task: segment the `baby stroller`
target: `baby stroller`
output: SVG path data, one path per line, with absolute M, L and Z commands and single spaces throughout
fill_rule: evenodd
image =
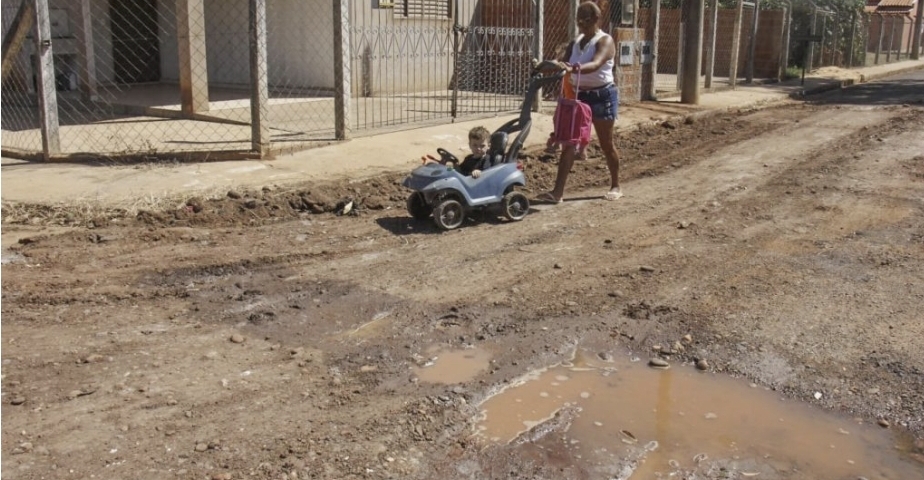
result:
M 440 229 L 450 230 L 458 227 L 472 211 L 500 208 L 500 215 L 513 222 L 523 219 L 529 211 L 529 202 L 525 195 L 515 190 L 517 186 L 525 186 L 525 178 L 518 155 L 530 131 L 532 122 L 531 113 L 532 100 L 539 88 L 560 80 L 565 73 L 552 62 L 534 62 L 529 82 L 518 118 L 506 122 L 491 135 L 488 153 L 492 166 L 484 170 L 477 179 L 459 173 L 456 169 L 460 162 L 456 156 L 442 148 L 437 149 L 440 159 L 438 163 L 425 164 L 417 168 L 404 180 L 403 185 L 414 192 L 407 198 L 407 210 L 414 219 L 424 221 L 432 215 L 434 222 Z M 510 143 L 510 136 L 515 133 L 516 137 Z

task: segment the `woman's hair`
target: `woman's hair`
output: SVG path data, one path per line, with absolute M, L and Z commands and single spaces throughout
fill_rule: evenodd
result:
M 602 16 L 602 12 L 597 4 L 591 1 L 585 1 L 578 6 L 577 11 L 577 16 L 582 14 L 591 16 L 598 21 Z

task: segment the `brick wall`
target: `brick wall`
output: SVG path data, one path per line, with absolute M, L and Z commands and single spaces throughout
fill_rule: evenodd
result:
M 783 14 L 783 10 L 761 10 L 758 18 L 757 41 L 755 51 L 754 74 L 755 78 L 775 78 L 778 73 L 779 62 L 781 58 Z M 658 73 L 669 74 L 677 74 L 680 34 L 680 9 L 662 9 L 659 27 L 659 42 L 657 54 Z M 726 77 L 730 69 L 731 49 L 736 11 L 732 9 L 720 9 L 718 13 L 714 75 Z M 738 75 L 740 79 L 744 76 L 749 48 L 749 38 L 751 26 L 753 22 L 753 10 L 745 9 L 742 14 L 738 61 Z M 640 26 L 647 27 L 650 23 L 649 9 L 640 9 Z M 704 34 L 703 68 L 706 67 L 706 45 L 708 37 Z M 709 29 L 709 21 L 704 21 L 704 28 Z M 708 19 L 709 15 L 708 9 L 705 14 Z

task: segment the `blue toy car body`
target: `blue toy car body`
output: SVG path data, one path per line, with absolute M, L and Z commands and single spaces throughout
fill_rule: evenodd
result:
M 416 168 L 403 182 L 404 186 L 415 191 L 408 197 L 407 208 L 412 217 L 418 220 L 426 220 L 432 215 L 435 223 L 440 229 L 448 230 L 458 227 L 472 210 L 500 207 L 500 213 L 508 220 L 517 221 L 525 217 L 529 210 L 529 202 L 526 196 L 514 189 L 526 184 L 518 154 L 531 128 L 531 106 L 538 89 L 562 78 L 563 73 L 557 65 L 551 62 L 541 62 L 534 66 L 519 116 L 501 126 L 491 135 L 489 152 L 494 166 L 484 169 L 478 179 L 461 174 L 448 164 L 459 165 L 459 160 L 445 149 L 436 149 L 441 158 L 439 163 L 429 163 Z M 513 142 L 508 145 L 509 134 L 518 133 Z M 544 74 L 550 70 L 556 71 L 551 75 Z

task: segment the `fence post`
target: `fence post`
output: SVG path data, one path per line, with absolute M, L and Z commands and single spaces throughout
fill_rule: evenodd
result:
M 78 22 L 78 27 L 75 33 L 79 55 L 77 55 L 79 87 L 85 99 L 90 100 L 96 100 L 98 94 L 97 87 L 96 56 L 93 43 L 93 31 L 90 0 L 80 0 L 79 10 L 80 18 Z
M 699 104 L 699 78 L 702 67 L 703 28 L 704 20 L 704 0 L 686 0 L 685 5 L 687 12 L 687 21 L 684 28 L 685 32 L 683 55 L 684 59 L 684 66 L 682 74 L 681 104 Z
M 914 23 L 913 19 L 909 19 L 911 23 L 909 30 L 909 35 L 908 40 L 906 46 L 906 59 L 910 59 L 911 48 L 912 46 L 912 42 L 914 34 Z M 903 37 L 905 27 L 904 24 L 905 16 L 902 19 L 902 35 Z
M 684 70 L 684 57 L 686 37 L 686 22 L 690 21 L 688 18 L 684 18 L 685 12 L 685 1 L 681 6 L 681 20 L 678 25 L 678 37 L 677 63 L 676 70 L 677 74 L 676 79 L 676 90 L 681 91 L 683 90 Z
M 710 0 L 711 14 L 709 43 L 707 47 L 707 67 L 704 87 L 708 89 L 712 87 L 715 61 L 715 49 L 717 29 L 717 20 L 718 0 Z
M 874 60 L 874 64 L 878 65 L 882 48 L 883 39 L 884 33 L 884 17 L 879 13 L 877 23 L 879 32 L 877 46 Z
M 828 16 L 827 11 L 822 17 L 822 24 L 820 33 L 821 39 L 819 43 L 819 47 L 818 64 L 817 66 L 821 67 L 825 66 L 824 56 L 826 52 L 825 46 L 826 34 L 826 25 Z
M 649 87 L 649 99 L 653 100 L 657 100 L 657 85 L 658 61 L 659 41 L 660 37 L 659 33 L 660 25 L 660 0 L 652 0 L 652 7 L 650 15 L 654 16 L 651 23 L 652 33 L 652 44 L 651 48 L 652 58 L 650 65 L 652 82 Z
M 815 66 L 814 55 L 814 42 L 807 42 L 807 51 L 808 61 L 803 64 L 808 66 L 809 71 L 813 70 Z M 811 26 L 809 34 L 813 36 L 816 34 L 817 16 L 817 7 L 812 8 L 811 21 Z
M 833 36 L 832 41 L 832 65 L 837 66 L 841 65 L 839 59 L 841 51 L 839 47 L 841 26 L 839 13 L 835 13 L 834 28 Z
M 269 98 L 268 89 L 266 12 L 266 0 L 249 0 L 249 40 L 250 62 L 251 102 L 251 137 L 252 150 L 262 158 L 267 153 L 269 146 L 268 111 L 268 102 Z
M 747 62 L 746 83 L 750 84 L 753 82 L 755 65 L 757 34 L 759 11 L 759 6 L 760 0 L 754 0 L 754 11 L 752 19 L 752 27 L 750 33 L 748 57 Z
M 19 53 L 23 44 L 35 21 L 35 3 L 30 1 L 26 1 L 21 3 L 16 14 L 9 27 L 9 30 L 3 39 L 2 46 L 2 76 L 0 79 L 4 82 L 11 71 L 15 63 L 15 58 Z
M 567 32 L 568 30 L 569 39 L 574 39 L 577 35 L 578 32 L 576 24 L 576 11 L 579 4 L 581 0 L 569 0 L 568 23 Z
M 204 0 L 176 0 L 177 44 L 178 49 L 179 79 L 182 112 L 189 115 L 195 113 L 209 110 L 208 77 L 206 47 Z
M 922 22 L 924 22 L 924 1 L 918 0 L 917 3 L 917 12 L 912 34 L 913 38 L 912 46 L 911 59 L 916 60 L 920 59 L 920 53 L 922 37 Z
M 55 78 L 48 0 L 34 0 L 36 27 L 35 46 L 38 58 L 37 57 L 38 80 L 37 84 L 40 109 L 43 156 L 45 160 L 49 159 L 51 154 L 59 153 L 61 149 L 60 144 L 59 124 L 56 85 Z
M 792 5 L 790 1 L 788 8 L 784 8 L 783 17 L 782 36 L 782 47 L 779 72 L 778 81 L 782 81 L 785 77 L 788 67 L 790 44 L 790 36 L 792 12 Z
M 856 31 L 857 17 L 857 13 L 855 10 L 852 14 L 851 19 L 852 19 L 851 24 L 848 43 L 846 64 L 847 68 L 853 68 L 853 59 L 855 47 Z
M 894 35 L 895 27 L 895 16 L 890 16 L 891 20 L 890 19 L 889 39 L 887 52 L 886 57 L 886 61 L 888 64 L 891 60 L 891 55 L 893 48 Z
M 535 59 L 542 61 L 544 57 L 543 45 L 544 41 L 544 0 L 535 0 L 536 10 L 535 30 L 534 47 Z M 534 96 L 531 100 L 532 104 L 532 112 L 540 112 L 540 99 L 543 98 L 543 87 L 536 91 Z
M 733 25 L 733 35 L 732 42 L 730 63 L 729 82 L 732 87 L 736 89 L 737 83 L 737 74 L 739 58 L 741 25 L 743 13 L 743 0 L 738 0 L 737 5 L 736 14 Z
M 350 35 L 349 0 L 335 0 L 333 4 L 333 32 L 335 91 L 335 139 L 344 140 L 349 138 L 349 110 L 352 93 L 350 65 L 349 57 L 351 50 Z

